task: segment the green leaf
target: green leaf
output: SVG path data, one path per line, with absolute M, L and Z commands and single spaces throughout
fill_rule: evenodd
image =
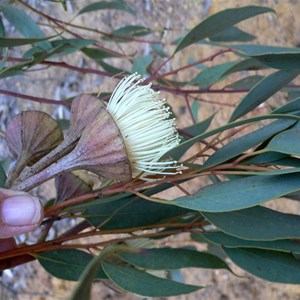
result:
M 87 56 L 92 59 L 96 61 L 96 62 L 101 61 L 106 58 L 116 57 L 115 55 L 101 49 L 95 48 L 84 48 L 80 50 Z
M 134 15 L 135 13 L 133 9 L 126 3 L 122 1 L 99 1 L 101 2 L 96 2 L 88 5 L 83 8 L 79 11 L 78 15 L 89 12 L 94 11 L 108 9 L 112 9 L 125 11 Z
M 0 187 L 4 187 L 4 185 L 6 181 L 7 177 L 2 165 L 2 163 L 0 163 Z
M 275 164 L 281 166 L 296 168 L 299 168 L 300 166 L 300 159 L 292 157 L 288 156 L 290 155 L 284 155 L 286 156 L 279 159 L 278 160 L 273 162 L 273 164 Z
M 32 18 L 27 15 L 22 11 L 10 5 L 8 5 L 0 4 L 0 8 L 6 18 L 24 37 L 29 38 L 46 38 L 46 36 L 42 30 L 40 28 L 32 19 Z M 50 50 L 52 47 L 51 45 L 48 41 L 44 40 L 46 41 L 42 41 L 35 43 L 41 48 L 46 51 Z
M 300 49 L 298 48 L 285 47 L 275 46 L 266 45 L 250 44 L 241 44 L 239 45 L 230 45 L 230 47 L 236 49 L 243 55 L 249 56 L 253 57 L 258 58 L 258 56 L 270 54 L 284 54 L 282 55 L 289 54 L 298 54 L 300 53 Z
M 168 54 L 166 54 L 163 46 L 159 44 L 155 44 L 151 46 L 151 47 L 155 53 L 159 55 L 159 56 L 163 58 L 168 56 L 166 55 Z
M 112 64 L 109 64 L 103 61 L 102 59 L 102 61 L 100 60 L 95 61 L 106 71 L 111 72 L 113 74 L 121 74 L 119 73 L 126 74 L 130 74 L 130 73 L 122 69 L 114 67 Z
M 236 24 L 242 21 L 260 14 L 262 14 L 270 12 L 274 12 L 274 10 L 266 7 L 250 6 L 246 6 L 239 8 L 227 9 L 210 16 L 191 30 L 179 43 L 174 53 L 176 53 L 192 44 L 197 42 L 203 39 L 214 35 L 221 32 L 226 29 L 231 27 Z
M 237 41 L 244 42 L 251 41 L 256 38 L 256 37 L 236 27 L 230 27 L 214 35 L 209 37 L 210 40 L 216 42 L 230 42 Z
M 193 240 L 203 242 L 204 239 L 209 242 L 219 246 L 223 246 L 227 248 L 241 248 L 239 247 L 248 248 L 256 248 L 268 250 L 273 250 L 285 252 L 290 253 L 295 253 L 300 254 L 300 245 L 297 241 L 289 240 L 289 239 L 270 241 L 256 241 L 246 240 L 231 236 L 222 232 L 218 231 L 219 232 L 210 232 L 203 234 L 193 234 L 192 236 Z
M 300 261 L 298 260 L 291 254 L 274 251 L 270 251 L 257 249 L 239 248 L 224 248 L 224 250 L 230 259 L 237 265 L 248 272 L 256 276 L 272 282 L 295 284 L 300 284 Z
M 181 135 L 188 137 L 193 136 L 199 135 L 205 132 L 209 127 L 215 115 L 214 113 L 213 115 L 212 115 L 203 121 L 202 121 L 191 126 L 187 127 L 182 130 L 180 130 Z M 180 157 L 176 158 L 179 159 Z
M 269 143 L 266 148 L 266 150 L 271 151 L 294 155 L 300 155 L 300 145 L 299 141 L 300 135 L 300 128 L 291 128 L 293 129 L 286 130 L 276 135 Z
M 83 216 L 94 226 L 96 227 L 102 224 L 104 225 L 100 228 L 107 229 L 127 228 L 156 224 L 166 219 L 183 215 L 191 211 L 184 209 L 172 205 L 162 204 L 147 201 L 137 197 L 129 197 L 106 203 L 98 203 L 94 205 L 90 205 L 84 212 Z
M 300 234 L 299 230 L 300 226 L 300 216 L 296 215 L 282 213 L 271 209 L 259 206 L 251 208 L 237 211 L 222 213 L 203 213 L 204 217 L 206 218 L 218 228 L 226 233 L 242 239 L 271 241 L 275 240 L 293 238 L 300 238 Z
M 231 45 L 231 47 L 237 49 L 243 55 L 251 56 L 267 66 L 277 69 L 300 69 L 300 52 L 299 48 L 279 47 L 264 45 L 253 45 Z
M 5 29 L 1 16 L 0 17 L 0 37 L 4 37 L 5 35 Z M 2 50 L 3 50 L 1 46 L 0 48 L 0 54 L 2 54 Z
M 163 155 L 162 159 L 168 157 L 179 158 L 192 146 L 197 142 L 198 142 L 216 134 L 220 132 L 223 132 L 231 128 L 234 128 L 241 125 L 252 123 L 262 120 L 269 119 L 293 119 L 297 120 L 300 119 L 296 116 L 280 114 L 274 115 L 276 114 L 272 114 L 270 115 L 265 115 L 251 118 L 234 122 L 229 123 L 225 125 L 204 133 L 203 133 L 183 142 L 169 151 Z
M 39 52 L 33 53 L 33 55 L 32 59 L 29 59 L 28 61 L 16 64 L 12 66 L 8 67 L 5 68 L 0 71 L 0 76 L 7 76 L 7 73 L 9 73 L 17 71 L 22 71 L 28 69 L 33 66 L 41 62 L 47 58 L 61 51 L 61 50 L 64 46 L 65 45 L 60 45 L 55 48 L 53 48 L 48 52 Z
M 141 249 L 141 251 L 137 253 L 119 253 L 119 256 L 127 262 L 137 267 L 149 270 L 174 270 L 184 268 L 194 267 L 198 268 L 221 269 L 229 269 L 226 263 L 219 258 L 215 256 L 208 253 L 187 249 L 162 248 L 158 249 Z
M 276 109 L 275 109 L 271 112 L 276 114 L 278 114 L 276 113 L 282 114 L 294 112 L 299 110 L 300 108 L 300 97 L 297 98 L 292 100 Z
M 5 36 L 5 29 L 1 16 L 0 18 L 0 36 L 3 37 Z
M 64 47 L 62 49 L 56 56 L 68 55 L 73 53 L 84 48 L 93 44 L 97 41 L 89 39 L 80 39 L 72 38 L 70 39 L 63 39 L 55 40 L 51 41 L 51 43 L 54 48 L 60 45 L 64 45 Z
M 75 249 L 61 249 L 57 250 L 41 253 L 37 254 L 36 256 L 39 262 L 47 272 L 56 277 L 64 280 L 77 281 L 81 275 L 84 270 L 93 258 L 93 256 L 85 252 Z M 97 274 L 97 278 L 100 279 L 107 278 L 107 277 L 101 268 Z
M 95 43 L 96 41 L 92 39 L 71 38 L 67 39 L 65 38 L 61 38 L 63 39 L 59 39 L 51 41 L 52 46 L 55 47 L 56 47 L 63 44 L 64 45 L 72 46 L 78 48 L 76 49 L 81 49 Z
M 274 54 L 262 55 L 255 58 L 257 59 L 266 65 L 273 68 L 278 69 L 299 69 L 300 67 L 300 53 L 289 53 L 285 54 Z
M 248 58 L 238 62 L 226 71 L 223 75 L 224 77 L 230 74 L 242 71 L 249 71 L 265 69 L 266 67 L 265 65 L 253 58 Z
M 49 36 L 51 37 L 39 38 L 8 38 L 0 37 L 0 47 L 15 47 L 30 44 L 37 44 L 38 42 L 47 40 L 52 38 L 55 36 Z
M 204 165 L 205 168 L 211 167 L 217 165 L 237 156 L 241 154 L 245 151 L 261 143 L 270 138 L 276 134 L 286 129 L 294 124 L 296 120 L 290 120 L 284 119 L 286 120 L 278 120 L 255 131 L 245 135 L 230 142 L 218 150 L 212 155 L 208 158 Z
M 111 40 L 121 43 L 121 42 L 125 43 L 131 41 L 127 38 L 132 38 L 137 37 L 144 36 L 152 33 L 151 29 L 147 28 L 143 26 L 135 25 L 129 25 L 120 28 L 111 32 L 109 36 L 105 36 L 101 39 L 110 41 Z
M 181 197 L 172 201 L 172 204 L 182 207 L 194 210 L 208 212 L 222 212 L 231 211 L 251 207 L 261 203 L 281 197 L 289 193 L 296 191 L 300 189 L 300 173 L 296 173 L 292 174 L 273 176 L 256 176 L 241 178 L 235 180 L 209 185 L 205 187 L 193 195 Z
M 152 62 L 153 61 L 153 57 L 151 55 L 148 55 L 144 56 L 138 56 L 134 58 L 132 68 L 132 73 L 134 73 L 136 72 L 141 75 L 144 75 L 148 67 Z
M 229 121 L 233 121 L 241 117 L 249 112 L 265 101 L 270 97 L 295 78 L 300 72 L 300 70 L 280 70 L 268 76 L 263 79 L 249 91 L 249 92 L 240 102 L 237 107 L 234 111 Z
M 197 85 L 199 88 L 204 89 L 209 87 L 221 79 L 224 73 L 225 73 L 235 65 L 240 62 L 235 61 L 233 62 L 229 62 L 225 63 L 209 68 L 205 69 L 194 78 L 191 80 L 190 84 Z
M 62 56 L 71 54 L 81 49 L 94 43 L 96 42 L 94 40 L 76 39 L 60 39 L 51 41 L 51 42 L 52 47 L 57 50 L 55 51 L 51 51 L 47 52 L 52 54 L 47 56 L 48 57 L 60 57 Z M 40 53 L 41 55 L 45 52 L 38 47 L 33 47 L 28 50 L 28 51 L 24 53 L 23 58 L 25 58 L 30 59 L 36 55 L 36 53 Z
M 234 89 L 232 90 L 239 89 L 250 89 L 265 77 L 258 75 L 252 75 L 239 80 L 231 84 L 226 86 L 226 89 Z
M 192 113 L 195 121 L 198 121 L 198 114 L 200 106 L 198 101 L 196 100 L 195 99 L 192 103 L 191 108 Z
M 288 156 L 286 155 L 281 153 L 275 152 L 269 151 L 271 152 L 266 152 L 249 158 L 245 160 L 245 163 L 250 164 L 267 164 L 265 163 L 272 164 L 274 161 L 275 165 L 277 161 L 283 158 L 285 158 Z
M 202 288 L 198 286 L 189 285 L 154 276 L 150 274 L 140 270 L 130 267 L 118 265 L 111 263 L 106 262 L 102 262 L 102 266 L 104 271 L 107 275 L 116 285 L 125 290 L 142 296 L 151 297 L 164 297 L 173 296 L 190 293 Z
M 105 256 L 109 255 L 113 251 L 114 247 L 115 249 L 119 246 L 113 246 L 105 248 L 104 248 L 98 256 L 93 257 L 93 259 L 92 259 L 84 270 L 79 279 L 79 281 L 71 296 L 70 296 L 69 300 L 75 300 L 90 299 L 91 289 L 92 284 L 97 275 L 97 274 L 101 268 L 101 263 Z

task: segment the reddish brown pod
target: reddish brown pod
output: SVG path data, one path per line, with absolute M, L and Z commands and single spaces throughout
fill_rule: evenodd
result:
M 9 124 L 6 133 L 6 138 L 9 149 L 15 159 L 17 160 L 14 168 L 7 182 L 7 186 L 15 179 L 24 168 L 26 166 L 31 166 L 56 147 L 63 141 L 63 134 L 56 121 L 46 113 L 38 111 L 24 111 L 13 118 Z

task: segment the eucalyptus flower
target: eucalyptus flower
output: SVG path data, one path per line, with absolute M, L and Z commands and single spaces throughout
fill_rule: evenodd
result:
M 168 151 L 178 145 L 180 140 L 175 125 L 175 118 L 170 118 L 171 115 L 170 108 L 166 105 L 165 100 L 159 99 L 159 92 L 155 92 L 151 87 L 151 83 L 144 85 L 140 85 L 143 81 L 140 75 L 135 73 L 121 80 L 113 92 L 108 104 L 107 109 L 116 123 L 120 131 L 124 141 L 130 164 L 133 178 L 141 174 L 141 178 L 145 178 L 149 175 L 157 174 L 174 175 L 174 170 L 177 164 L 177 161 L 159 161 L 162 156 Z
M 177 175 L 178 162 L 162 158 L 168 151 L 178 145 L 180 140 L 175 125 L 175 119 L 171 117 L 170 109 L 164 100 L 159 99 L 159 92 L 155 92 L 151 87 L 151 84 L 142 85 L 143 80 L 139 74 L 133 74 L 121 80 L 113 92 L 107 106 L 100 100 L 91 96 L 87 96 L 74 99 L 71 110 L 78 116 L 85 115 L 85 110 L 89 109 L 88 105 L 93 100 L 93 107 L 97 107 L 97 113 L 87 121 L 84 117 L 85 126 L 80 132 L 80 136 L 72 151 L 61 157 L 55 162 L 21 182 L 12 187 L 18 190 L 27 190 L 58 175 L 75 170 L 86 170 L 106 178 L 121 181 L 126 181 L 138 177 L 144 180 L 154 180 L 153 175 Z M 77 126 L 71 126 L 67 135 L 72 135 Z M 52 157 L 50 152 L 48 159 L 53 162 L 56 157 Z M 51 153 L 58 154 L 57 148 Z M 35 165 L 31 169 L 34 173 Z M 74 104 L 77 109 L 72 109 Z M 66 142 L 61 144 L 65 147 Z M 73 139 L 69 139 L 73 144 Z

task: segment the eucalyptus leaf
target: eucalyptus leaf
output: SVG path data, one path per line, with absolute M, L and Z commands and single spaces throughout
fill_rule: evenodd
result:
M 239 248 L 228 248 L 224 247 L 224 250 L 230 259 L 236 264 L 243 269 L 252 274 L 256 276 L 272 282 L 295 284 L 300 284 L 300 261 L 295 258 L 292 254 L 275 251 L 257 249 Z
M 115 55 L 111 53 L 101 49 L 95 48 L 89 48 L 85 47 L 87 48 L 82 48 L 81 51 L 87 56 L 92 59 L 96 61 L 96 62 L 101 61 L 105 58 L 108 58 L 115 57 Z
M 78 281 L 82 273 L 87 266 L 93 258 L 92 255 L 80 250 L 74 249 L 60 249 L 56 250 L 40 253 L 36 255 L 39 262 L 46 271 L 52 275 L 63 280 Z M 105 274 L 101 268 L 97 274 L 97 279 L 104 279 L 108 277 Z
M 21 46 L 29 44 L 35 44 L 38 42 L 45 41 L 50 39 L 54 37 L 55 36 L 48 36 L 50 37 L 40 38 L 12 38 L 0 37 L 0 46 L 3 47 L 14 47 Z
M 207 241 L 216 245 L 221 246 L 228 248 L 254 248 L 268 250 L 273 250 L 285 252 L 290 253 L 295 253 L 300 254 L 300 244 L 295 240 L 291 240 L 287 239 L 271 241 L 256 241 L 241 239 L 224 233 L 219 231 L 215 232 L 210 232 L 203 234 L 193 234 L 192 236 L 193 240 L 200 241 L 200 242 Z
M 286 120 L 282 120 L 278 120 L 272 123 L 234 140 L 230 142 L 218 150 L 212 155 L 208 158 L 204 165 L 206 169 L 207 168 L 217 165 L 237 156 L 241 154 L 245 151 L 261 143 L 270 138 L 276 134 L 288 128 L 294 124 L 296 120 L 290 120 L 284 119 Z
M 253 58 L 247 58 L 245 59 L 240 61 L 233 65 L 232 67 L 225 71 L 223 75 L 224 77 L 230 74 L 243 71 L 255 71 L 264 69 L 268 68 L 266 66 L 257 60 Z
M 142 249 L 137 253 L 130 253 L 123 252 L 118 254 L 122 259 L 131 264 L 144 269 L 153 270 L 173 270 L 183 268 L 195 267 L 199 268 L 220 269 L 226 269 L 230 270 L 227 264 L 217 257 L 208 253 L 196 251 L 197 250 L 174 248 L 158 248 L 156 249 Z
M 255 36 L 244 31 L 238 28 L 233 26 L 233 27 L 228 28 L 214 35 L 209 37 L 209 40 L 216 42 L 230 42 L 235 41 L 246 42 L 254 40 L 256 38 Z
M 191 80 L 190 84 L 195 85 L 196 85 L 200 88 L 203 89 L 207 88 L 221 79 L 224 73 L 225 73 L 235 65 L 238 63 L 235 61 L 233 62 L 228 62 L 215 66 L 208 68 L 205 69 L 194 78 Z
M 0 163 L 0 187 L 4 187 L 5 182 L 7 178 L 6 174 L 3 168 L 2 163 Z
M 281 153 L 295 155 L 300 155 L 300 146 L 299 142 L 300 134 L 300 128 L 291 128 L 291 129 L 283 131 L 272 138 L 272 139 L 269 143 L 266 148 L 266 150 L 271 151 L 279 152 Z
M 5 29 L 1 16 L 0 17 L 0 38 L 5 36 Z M 0 55 L 2 52 L 2 47 L 0 47 Z M 0 70 L 2 68 L 1 66 Z
M 137 197 L 130 197 L 121 199 L 108 203 L 98 203 L 94 205 L 90 205 L 83 213 L 83 215 L 92 225 L 96 227 L 102 224 L 101 229 L 109 229 L 126 228 L 150 225 L 159 223 L 167 219 L 186 214 L 190 212 L 189 210 L 180 208 L 172 205 L 162 204 L 147 201 Z
M 129 72 L 127 72 L 127 71 L 113 66 L 111 62 L 110 64 L 105 62 L 103 61 L 105 60 L 100 60 L 96 59 L 96 61 L 104 70 L 112 73 L 113 74 L 129 74 Z
M 147 56 L 138 56 L 134 58 L 132 68 L 132 73 L 137 73 L 141 75 L 143 75 L 145 74 L 148 67 L 152 62 L 153 60 L 153 56 L 149 55 L 145 55 Z
M 253 75 L 241 79 L 231 84 L 226 86 L 227 89 L 234 89 L 232 90 L 239 89 L 250 89 L 260 81 L 263 79 L 263 76 L 259 75 Z
M 290 174 L 273 176 L 268 175 L 264 176 L 252 176 L 210 185 L 206 186 L 196 193 L 190 196 L 186 196 L 178 198 L 172 201 L 172 204 L 189 209 L 206 212 L 222 212 L 233 211 L 254 206 L 267 201 L 275 199 L 296 191 L 300 189 L 300 176 L 299 172 L 294 174 Z
M 278 152 L 268 151 L 249 158 L 244 161 L 247 164 L 268 164 L 272 164 L 272 163 L 276 164 L 279 162 L 277 161 L 287 157 L 289 157 L 285 154 L 279 153 Z
M 185 137 L 189 137 L 199 135 L 205 132 L 209 127 L 212 121 L 215 116 L 215 114 L 214 114 L 202 121 L 193 125 L 180 130 L 181 135 L 182 135 Z
M 236 24 L 246 19 L 253 17 L 257 15 L 266 13 L 275 11 L 267 7 L 251 6 L 246 6 L 239 8 L 227 9 L 210 16 L 192 29 L 179 43 L 176 48 L 175 53 L 176 53 L 192 44 L 197 42 L 203 39 L 214 35 L 221 32 L 226 29 L 231 27 Z
M 238 50 L 241 54 L 253 57 L 254 58 L 269 67 L 277 69 L 291 69 L 300 68 L 300 62 L 299 64 L 300 56 L 300 52 L 299 48 L 281 47 L 272 46 L 266 45 L 253 45 L 230 45 L 234 48 Z
M 300 239 L 300 234 L 299 230 L 300 222 L 300 216 L 296 215 L 283 213 L 267 208 L 259 206 L 255 207 L 231 212 L 217 213 L 213 213 L 203 212 L 204 217 L 206 218 L 218 228 L 228 234 L 242 239 L 262 241 L 268 241 L 295 238 Z
M 127 38 L 131 38 L 144 36 L 152 33 L 151 29 L 148 28 L 143 26 L 137 25 L 129 25 L 120 28 L 111 32 L 109 36 L 105 36 L 101 39 L 106 40 L 111 40 L 120 43 L 125 43 L 131 41 Z
M 90 261 L 80 276 L 79 281 L 76 287 L 73 291 L 69 299 L 70 300 L 75 300 L 90 299 L 91 291 L 91 287 L 94 280 L 97 276 L 98 273 L 101 268 L 101 263 L 106 256 L 108 256 L 113 253 L 115 247 L 116 249 L 117 247 L 112 246 L 103 249 L 98 256 L 94 256 Z
M 118 286 L 124 290 L 143 296 L 150 297 L 165 297 L 191 293 L 201 288 L 200 286 L 189 285 L 158 277 L 150 274 L 144 271 L 139 270 L 132 267 L 118 265 L 113 263 L 106 262 L 102 262 L 102 266 L 104 271 L 111 280 Z
M 253 57 L 257 58 L 258 56 L 270 54 L 283 54 L 281 55 L 290 54 L 300 54 L 300 49 L 295 47 L 294 48 L 290 47 L 274 46 L 269 45 L 249 44 L 240 44 L 238 45 L 230 45 L 230 48 L 231 47 L 238 50 L 244 55 Z
M 92 3 L 88 5 L 81 9 L 78 13 L 78 15 L 85 13 L 91 12 L 99 10 L 109 9 L 120 10 L 128 12 L 131 14 L 135 14 L 134 10 L 126 3 L 122 1 L 100 1 L 98 2 Z
M 198 142 L 216 134 L 232 128 L 246 124 L 253 123 L 261 120 L 272 119 L 292 119 L 296 120 L 300 119 L 296 116 L 281 114 L 271 114 L 269 115 L 265 115 L 251 118 L 243 120 L 232 122 L 220 127 L 204 133 L 198 135 L 192 138 L 181 143 L 177 146 L 165 153 L 162 158 L 171 157 L 178 159 L 192 146 L 197 142 Z
M 274 114 L 281 113 L 291 113 L 297 111 L 299 111 L 300 107 L 300 97 L 296 97 L 298 98 L 292 100 L 285 104 L 273 110 L 272 113 L 276 113 Z
M 242 98 L 242 99 L 234 111 L 230 119 L 231 122 L 243 116 L 252 110 L 265 101 L 288 83 L 298 76 L 300 70 L 280 70 L 266 77 L 257 83 L 249 92 L 246 96 Z
M 33 21 L 31 17 L 26 14 L 21 10 L 9 5 L 0 4 L 0 8 L 6 18 L 24 37 L 29 38 L 46 38 L 46 35 L 44 33 L 37 24 Z M 36 43 L 41 48 L 46 51 L 50 50 L 52 47 L 50 43 L 46 40 L 45 41 L 41 41 Z

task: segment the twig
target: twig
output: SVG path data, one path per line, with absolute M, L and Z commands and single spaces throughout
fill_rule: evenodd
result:
M 34 96 L 22 94 L 22 93 L 15 92 L 7 90 L 0 89 L 0 94 L 4 94 L 4 95 L 16 97 L 32 101 L 40 103 L 47 104 L 61 105 L 69 107 L 71 103 L 69 102 L 71 101 L 63 100 L 59 101 L 52 99 L 42 98 Z

